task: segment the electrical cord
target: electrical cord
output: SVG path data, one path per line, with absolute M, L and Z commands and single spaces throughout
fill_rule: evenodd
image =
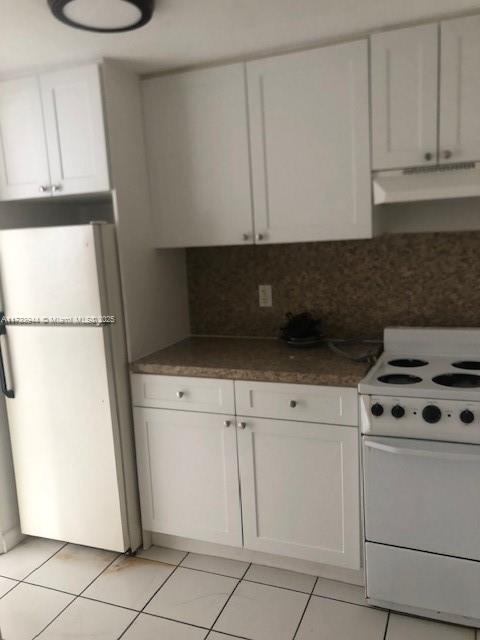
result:
M 377 360 L 383 349 L 383 342 L 381 339 L 367 338 L 343 339 L 328 339 L 327 337 L 326 342 L 327 346 L 332 352 L 355 362 L 365 362 L 373 365 Z M 337 346 L 338 343 L 345 344 L 369 344 L 376 345 L 376 349 L 357 355 L 352 354 Z

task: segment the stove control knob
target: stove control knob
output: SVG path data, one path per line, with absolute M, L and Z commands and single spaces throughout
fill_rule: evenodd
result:
M 371 412 L 373 416 L 378 417 L 379 417 L 384 413 L 384 409 L 382 405 L 379 403 L 374 403 L 371 408 Z
M 393 417 L 397 419 L 402 418 L 405 414 L 405 410 L 402 406 L 398 405 L 394 405 L 391 410 L 391 413 Z
M 474 420 L 474 415 L 472 411 L 468 410 L 463 410 L 460 414 L 460 419 L 462 423 L 467 424 L 471 424 Z
M 428 423 L 433 424 L 439 422 L 441 418 L 442 414 L 440 408 L 434 405 L 427 405 L 422 412 L 422 416 L 424 420 Z

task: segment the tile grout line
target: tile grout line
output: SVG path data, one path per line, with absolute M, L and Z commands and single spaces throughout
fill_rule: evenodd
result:
M 176 572 L 180 565 L 178 564 L 173 570 L 165 579 L 148 600 L 140 611 L 140 613 L 141 613 L 145 612 L 145 608 L 148 606 L 158 593 L 170 579 Z
M 204 573 L 235 579 L 250 583 L 263 585 L 264 586 L 269 586 L 277 588 L 304 594 L 308 595 L 312 592 L 278 585 L 261 581 L 249 579 L 244 577 L 248 571 L 249 567 L 245 571 L 240 577 L 208 570 L 191 567 L 181 564 L 180 563 L 179 568 L 181 568 L 199 572 Z M 317 576 L 310 576 L 315 578 L 314 585 L 318 578 Z M 303 574 L 308 576 L 310 574 Z M 254 563 L 248 563 L 251 565 Z
M 242 576 L 245 575 L 245 572 L 240 576 L 229 575 L 224 573 L 221 573 L 213 571 L 209 571 L 205 569 L 202 569 L 191 567 L 186 566 L 180 563 L 179 568 L 186 569 L 203 573 L 207 573 L 218 576 L 223 577 L 234 578 L 232 579 L 243 580 Z M 248 567 L 247 570 L 248 572 Z
M 313 591 L 304 591 L 297 589 L 295 589 L 274 584 L 247 579 L 243 579 L 243 581 L 252 584 L 259 584 L 265 586 L 271 587 L 302 594 L 305 595 L 310 595 Z M 318 579 L 318 578 L 316 578 L 314 582 L 314 587 Z
M 32 640 L 34 640 L 40 636 L 47 628 L 65 612 L 78 598 L 78 596 L 74 596 L 72 600 L 51 620 L 35 635 L 34 635 Z
M 143 607 L 137 614 L 131 622 L 118 637 L 117 640 L 120 640 L 138 619 L 142 613 L 149 615 L 151 615 L 145 612 L 145 609 L 150 603 L 157 594 L 163 587 L 166 583 L 177 570 L 180 566 L 180 563 L 188 556 L 188 552 L 181 561 L 175 566 L 173 570 L 162 583 L 154 593 L 148 600 Z
M 0 576 L 16 582 L 14 586 L 1 596 L 0 595 L 0 599 L 4 598 L 21 584 L 26 584 L 32 586 L 40 586 L 38 585 L 31 585 L 31 583 L 25 582 L 27 578 L 44 565 L 64 548 L 69 544 L 65 541 L 57 551 L 56 551 L 43 562 L 30 572 L 26 574 L 23 579 L 18 579 L 12 578 L 8 576 Z M 25 542 L 30 539 L 35 539 L 33 538 L 26 538 Z M 71 593 L 67 595 L 72 595 Z
M 98 573 L 94 579 L 90 581 L 84 589 L 79 592 L 78 597 L 82 596 L 89 587 L 102 575 L 120 558 L 125 554 L 119 554 L 114 558 L 113 558 L 111 562 L 106 565 L 103 570 Z
M 5 576 L 0 576 L 0 578 L 4 578 L 10 580 L 11 580 L 16 583 L 4 593 L 0 596 L 0 600 L 6 596 L 7 595 L 20 584 L 20 581 L 15 580 L 10 578 L 6 578 Z M 2 640 L 1 637 L 0 640 Z
M 139 618 L 141 614 L 141 612 L 137 612 L 137 613 L 132 620 L 127 626 L 120 634 L 117 638 L 116 640 L 120 640 L 127 632 Z
M 387 640 L 388 629 L 390 620 L 391 611 L 389 609 L 388 613 L 387 618 L 383 640 Z
M 219 619 L 221 615 L 230 601 L 233 595 L 237 589 L 239 585 L 244 581 L 245 576 L 253 564 L 250 562 L 241 577 L 230 594 L 214 620 L 206 637 L 213 631 L 215 625 Z
M 235 635 L 235 634 L 217 631 L 213 629 L 209 629 L 208 631 L 208 635 L 206 636 L 204 640 L 208 640 L 213 632 L 223 637 L 227 640 L 231 638 L 234 640 L 255 640 L 255 638 L 250 638 L 243 636 Z
M 119 558 L 121 554 L 119 554 L 94 578 L 79 594 L 70 594 L 67 592 L 60 592 L 69 595 L 73 595 L 73 599 L 51 620 L 49 622 L 46 626 L 42 628 L 40 632 L 34 636 L 33 640 L 37 638 L 49 627 L 75 602 L 79 599 L 84 592 L 101 575 Z M 64 547 L 65 546 L 70 543 L 65 543 Z M 30 585 L 33 586 L 41 586 L 39 585 Z M 24 584 L 30 584 L 29 582 Z
M 306 595 L 309 595 L 311 592 L 278 585 L 270 583 L 253 580 L 246 578 L 209 571 L 202 569 L 187 567 L 183 565 L 172 565 L 168 563 L 157 561 L 150 561 L 172 566 L 202 573 L 239 580 L 249 583 L 276 588 Z M 101 576 L 103 572 L 107 570 L 121 555 L 121 553 L 117 558 L 111 561 L 80 593 L 76 593 L 38 583 L 30 582 L 26 579 L 20 580 L 1 575 L 0 576 L 18 583 L 22 583 L 76 596 L 81 596 L 88 599 L 95 600 L 109 604 L 114 604 L 103 600 L 83 595 L 86 590 Z M 313 594 L 319 597 L 361 606 L 368 607 L 368 604 L 363 605 L 331 596 Z M 318 579 L 316 576 L 314 585 Z M 124 608 L 131 609 L 131 607 L 121 607 Z M 114 605 L 118 607 L 123 605 Z M 246 571 L 248 572 L 248 567 Z
M 322 595 L 311 593 L 316 598 L 320 598 L 330 600 L 336 602 L 342 602 L 346 604 L 349 604 L 354 606 L 361 607 L 373 610 L 388 611 L 382 608 L 371 605 L 367 603 L 363 604 L 356 602 L 352 602 L 351 600 L 341 599 L 337 597 Z
M 316 586 L 319 579 L 317 576 L 312 588 L 299 621 L 294 633 L 292 639 L 293 640 L 297 637 L 298 632 L 305 616 L 307 609 L 312 599 L 314 592 Z
M 197 624 L 186 622 L 183 620 L 168 617 L 152 613 L 146 612 L 139 612 L 140 614 L 154 618 L 158 618 L 164 620 L 177 623 L 186 626 L 206 631 L 210 631 L 210 628 L 208 627 Z
M 27 573 L 27 575 L 22 578 L 19 582 L 23 582 L 36 571 L 46 564 L 48 562 L 62 550 L 70 543 L 64 542 L 59 549 L 58 549 L 44 561 L 36 567 L 31 571 Z

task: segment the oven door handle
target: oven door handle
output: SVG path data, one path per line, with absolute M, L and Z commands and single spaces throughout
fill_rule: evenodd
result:
M 480 462 L 480 453 L 466 453 L 455 451 L 433 449 L 400 447 L 369 439 L 364 439 L 364 446 L 371 449 L 375 449 L 383 452 L 398 455 L 405 455 L 446 460 Z

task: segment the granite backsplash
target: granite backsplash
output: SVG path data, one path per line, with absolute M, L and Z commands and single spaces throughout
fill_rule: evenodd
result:
M 387 235 L 368 240 L 256 246 L 197 248 L 187 249 L 187 266 L 192 335 L 254 336 L 276 336 L 287 312 L 311 311 L 322 318 L 324 329 L 329 336 L 345 337 L 363 335 L 377 335 L 388 325 L 435 326 L 480 326 L 480 231 L 470 232 L 403 234 Z M 260 308 L 258 304 L 258 284 L 272 284 L 273 308 Z

